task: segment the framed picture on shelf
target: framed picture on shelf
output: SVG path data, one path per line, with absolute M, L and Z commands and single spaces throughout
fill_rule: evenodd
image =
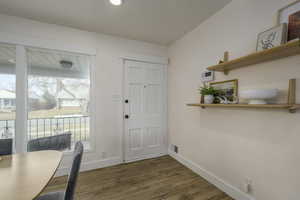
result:
M 236 80 L 238 79 L 230 80 L 218 82 L 213 82 L 209 85 L 217 90 L 218 90 L 217 101 L 219 101 L 215 103 L 238 103 L 238 80 Z
M 259 34 L 258 36 L 257 43 L 257 51 L 260 51 L 272 48 L 278 46 L 282 45 L 282 44 L 286 43 L 287 39 L 287 25 L 284 23 L 272 28 Z
M 278 11 L 278 25 L 284 23 L 286 23 L 288 27 L 287 36 L 287 41 L 292 41 L 299 38 L 300 36 L 300 0 L 298 0 L 286 6 Z

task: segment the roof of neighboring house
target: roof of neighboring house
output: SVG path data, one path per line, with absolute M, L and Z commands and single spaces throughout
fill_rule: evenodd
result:
M 28 94 L 29 99 L 39 99 L 42 98 L 35 93 L 31 91 L 28 91 L 29 95 Z
M 0 99 L 15 99 L 16 97 L 15 93 L 11 91 L 5 90 L 0 90 Z
M 76 90 L 72 88 L 65 88 L 60 91 L 57 95 L 56 98 L 59 99 L 89 99 L 89 91 L 88 87 L 82 85 L 82 86 L 77 87 Z
M 0 91 L 0 99 L 15 99 L 16 97 L 16 96 L 15 92 L 3 89 L 1 90 Z M 30 93 L 29 96 L 30 99 L 39 99 L 39 97 L 33 93 Z
M 61 90 L 56 97 L 58 99 L 74 99 L 75 97 L 68 92 L 64 90 Z

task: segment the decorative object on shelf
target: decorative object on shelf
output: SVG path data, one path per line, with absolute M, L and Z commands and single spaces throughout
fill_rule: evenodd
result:
M 204 86 L 199 89 L 200 90 L 200 94 L 202 95 L 201 99 L 201 103 L 210 104 L 212 104 L 214 101 L 215 95 L 219 92 L 216 89 L 210 86 L 207 86 L 205 83 Z
M 212 104 L 214 101 L 214 96 L 212 95 L 204 95 L 204 103 L 207 104 Z
M 287 37 L 287 25 L 284 23 L 272 28 L 259 34 L 258 37 L 257 42 L 257 46 L 256 50 L 259 51 L 260 51 L 272 48 L 278 46 L 282 45 L 282 44 L 286 43 Z
M 254 89 L 250 90 L 245 90 L 240 92 L 240 98 L 246 99 L 248 100 L 248 104 L 267 104 L 267 101 L 265 100 L 273 99 L 278 96 L 279 90 L 277 89 Z
M 297 12 L 289 16 L 288 34 L 288 39 L 289 41 L 293 40 L 298 39 L 298 38 L 300 34 L 300 11 Z
M 214 71 L 205 70 L 201 75 L 201 78 L 202 82 L 209 82 L 214 80 Z
M 217 103 L 222 104 L 237 104 L 238 103 L 237 100 L 231 101 L 228 100 L 226 96 L 216 96 L 216 98 L 217 98 L 219 102 Z
M 224 96 L 220 97 L 220 96 L 215 97 L 218 99 L 220 104 L 228 104 L 228 99 Z
M 216 99 L 218 100 L 216 103 L 226 102 L 228 104 L 238 103 L 238 80 L 236 79 L 233 80 L 229 80 L 225 81 L 217 82 L 210 83 L 210 86 L 216 89 L 218 92 L 216 96 L 221 97 Z M 222 99 L 224 100 L 221 100 Z
M 299 38 L 300 30 L 300 0 L 298 0 L 286 6 L 278 11 L 278 25 L 282 23 L 284 23 L 288 24 L 288 32 L 287 41 L 291 41 L 296 39 Z

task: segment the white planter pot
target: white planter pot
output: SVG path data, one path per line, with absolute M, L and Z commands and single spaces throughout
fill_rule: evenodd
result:
M 204 103 L 207 104 L 212 104 L 214 100 L 214 96 L 212 95 L 205 95 L 204 98 Z

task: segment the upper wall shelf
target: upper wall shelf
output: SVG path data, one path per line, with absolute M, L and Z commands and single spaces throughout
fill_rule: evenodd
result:
M 235 69 L 244 67 L 255 64 L 287 57 L 295 55 L 300 54 L 300 40 L 295 41 L 291 42 L 270 49 L 258 52 L 253 53 L 233 60 L 227 61 L 223 63 L 217 65 L 211 66 L 207 68 L 209 70 L 223 72 L 226 74 L 230 71 Z

